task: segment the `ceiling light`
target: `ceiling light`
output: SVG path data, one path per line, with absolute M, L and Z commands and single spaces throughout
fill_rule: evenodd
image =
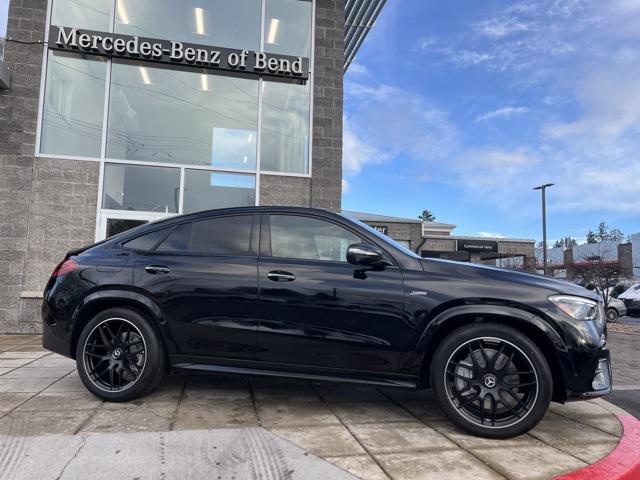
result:
M 201 74 L 201 90 L 205 91 L 209 91 L 208 76 L 205 74 Z
M 139 67 L 140 73 L 143 81 L 146 85 L 150 85 L 152 83 L 151 82 L 147 69 L 144 67 Z
M 123 24 L 128 24 L 130 23 L 127 11 L 126 10 L 123 0 L 118 0 L 117 5 L 118 16 Z
M 196 30 L 196 33 L 200 35 L 204 35 L 205 33 L 204 22 L 204 10 L 199 7 L 195 7 L 194 10 Z
M 279 24 L 280 20 L 276 18 L 272 18 L 270 21 L 269 30 L 268 32 L 267 43 L 271 44 L 275 44 L 277 39 Z

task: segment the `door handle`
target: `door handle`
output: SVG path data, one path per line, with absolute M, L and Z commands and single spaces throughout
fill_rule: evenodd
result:
M 268 278 L 273 281 L 291 281 L 295 280 L 296 276 L 288 272 L 282 271 L 272 271 L 267 274 Z
M 154 265 L 150 265 L 145 267 L 145 271 L 151 274 L 166 274 L 170 273 L 170 269 L 166 267 L 162 266 Z

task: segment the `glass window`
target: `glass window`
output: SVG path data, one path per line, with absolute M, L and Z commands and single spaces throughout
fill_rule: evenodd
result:
M 272 256 L 279 257 L 346 262 L 346 254 L 349 245 L 362 242 L 358 236 L 335 224 L 326 221 L 308 217 L 283 215 L 271 215 L 270 220 L 271 248 Z
M 309 86 L 289 83 L 281 83 L 264 81 L 263 86 L 263 103 L 261 145 L 261 169 L 267 171 L 298 173 L 308 173 L 309 135 Z
M 198 44 L 204 44 L 241 49 L 258 50 L 260 43 L 261 0 L 117 0 L 115 33 L 120 33 L 173 40 Z
M 143 220 L 121 219 L 109 218 L 107 221 L 107 228 L 106 237 L 109 238 L 113 236 L 124 232 L 143 225 L 149 222 Z
M 191 241 L 192 223 L 185 223 L 177 226 L 171 233 L 156 249 L 157 252 L 169 251 L 178 252 L 187 252 Z
M 252 221 L 253 217 L 248 215 L 243 216 L 229 216 L 214 218 L 193 223 L 193 231 L 191 251 L 198 253 L 218 254 L 227 255 L 245 255 L 249 253 L 251 235 Z
M 180 182 L 180 170 L 176 168 L 150 167 L 134 165 L 114 164 L 106 164 L 104 172 L 102 208 L 107 209 L 169 213 L 177 213 L 178 209 Z
M 185 175 L 184 206 L 184 213 L 187 213 L 210 209 L 241 206 L 251 206 L 255 204 L 255 194 L 256 184 L 254 175 L 213 172 L 201 170 L 186 170 Z
M 312 2 L 308 0 L 266 0 L 264 34 L 264 47 L 266 52 L 298 56 L 309 57 L 311 48 L 311 34 Z
M 128 248 L 140 250 L 150 250 L 161 240 L 166 236 L 170 228 L 164 228 L 138 237 L 123 244 Z
M 106 62 L 100 58 L 49 51 L 42 121 L 40 151 L 49 154 L 95 157 L 100 157 L 101 153 L 104 102 L 106 74 Z
M 205 74 L 200 71 L 182 71 L 170 69 L 153 68 L 147 65 L 133 65 L 114 61 L 112 68 L 112 83 L 109 106 L 109 117 L 107 139 L 107 157 L 119 159 L 194 164 L 211 166 L 255 169 L 258 96 L 258 84 L 257 80 Z
M 111 26 L 110 22 L 114 4 L 113 0 L 54 0 L 52 7 L 51 25 L 80 28 L 101 31 L 111 31 Z

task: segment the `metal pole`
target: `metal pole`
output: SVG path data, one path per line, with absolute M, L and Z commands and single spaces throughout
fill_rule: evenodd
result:
M 548 274 L 547 248 L 546 218 L 546 188 L 550 187 L 554 185 L 553 183 L 549 183 L 535 187 L 534 186 L 534 190 L 541 190 L 542 196 L 542 213 L 543 235 L 543 270 L 544 276 Z
M 547 266 L 548 265 L 547 258 L 547 244 L 546 221 L 546 185 L 542 189 L 542 212 L 543 234 L 543 273 L 546 277 L 548 275 Z

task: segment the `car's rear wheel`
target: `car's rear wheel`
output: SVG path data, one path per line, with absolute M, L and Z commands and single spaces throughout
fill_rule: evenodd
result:
M 79 376 L 86 387 L 95 395 L 105 400 L 117 402 L 127 401 L 145 394 L 156 388 L 165 376 L 167 369 L 166 355 L 163 344 L 157 332 L 147 319 L 133 309 L 121 308 L 110 308 L 99 313 L 88 322 L 83 329 L 76 347 L 76 359 Z
M 607 309 L 607 321 L 611 323 L 616 323 L 619 317 L 619 315 L 618 311 L 614 308 L 611 307 Z
M 526 432 L 535 426 L 545 414 L 552 396 L 552 377 L 547 361 L 538 347 L 527 337 L 512 328 L 499 324 L 477 323 L 462 327 L 448 335 L 434 354 L 430 372 L 432 388 L 443 411 L 452 422 L 470 433 L 491 438 L 509 438 Z

